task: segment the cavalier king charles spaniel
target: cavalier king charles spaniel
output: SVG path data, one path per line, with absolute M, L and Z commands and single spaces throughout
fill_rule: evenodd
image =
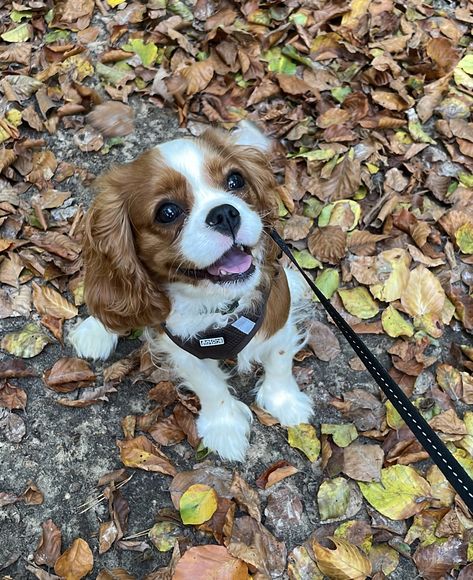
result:
M 249 408 L 234 397 L 229 386 L 229 373 L 221 368 L 219 360 L 237 358 L 237 371 L 248 372 L 254 362 L 264 366 L 264 375 L 256 387 L 256 403 L 286 426 L 307 422 L 313 413 L 311 399 L 300 391 L 292 372 L 293 357 L 305 339 L 297 325 L 307 314 L 307 297 L 304 280 L 295 271 L 283 268 L 277 262 L 278 249 L 267 233 L 277 223 L 276 183 L 267 158 L 273 144 L 254 126 L 244 120 L 233 134 L 209 128 L 200 138 L 182 138 L 161 144 L 130 163 L 113 168 L 97 181 L 98 194 L 88 214 L 84 244 L 86 304 L 91 315 L 71 332 L 70 339 L 78 355 L 94 359 L 106 359 L 114 350 L 119 335 L 142 327 L 152 355 L 161 361 L 166 358 L 177 379 L 199 396 L 201 407 L 196 427 L 204 445 L 228 460 L 243 460 L 247 449 L 252 414 Z

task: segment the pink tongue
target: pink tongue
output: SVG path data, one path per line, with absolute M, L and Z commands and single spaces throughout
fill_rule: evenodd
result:
M 252 257 L 239 249 L 234 247 L 226 253 L 213 265 L 207 268 L 207 272 L 216 276 L 230 274 L 244 273 L 251 267 L 252 261 Z

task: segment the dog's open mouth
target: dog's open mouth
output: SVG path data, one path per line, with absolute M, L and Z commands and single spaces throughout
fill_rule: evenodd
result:
M 247 279 L 255 270 L 250 249 L 239 244 L 234 245 L 215 262 L 211 265 L 204 269 L 194 270 L 184 270 L 184 273 L 192 277 L 202 279 L 208 279 L 216 283 L 237 282 Z

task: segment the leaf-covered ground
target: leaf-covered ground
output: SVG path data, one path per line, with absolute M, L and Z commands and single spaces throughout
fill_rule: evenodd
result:
M 82 311 L 81 234 L 93 176 L 113 162 L 123 162 L 178 131 L 171 114 L 185 130 L 197 135 L 211 122 L 230 128 L 242 118 L 251 118 L 282 144 L 272 163 L 279 179 L 281 225 L 300 262 L 354 328 L 361 333 L 469 473 L 473 475 L 473 349 L 470 338 L 473 327 L 473 125 L 470 119 L 473 101 L 472 6 L 467 2 L 369 0 L 293 2 L 77 0 L 8 2 L 0 2 L 0 314 L 2 327 L 0 365 L 0 569 L 6 578 L 207 578 L 288 577 L 296 579 L 343 578 L 471 578 L 473 574 L 473 519 L 378 390 L 322 313 L 317 309 L 308 346 L 297 356 L 295 371 L 302 388 L 313 396 L 317 409 L 315 423 L 286 430 L 256 408 L 251 451 L 244 466 L 224 464 L 200 447 L 194 424 L 199 402 L 191 393 L 176 391 L 165 369 L 155 369 L 135 335 L 124 341 L 110 363 L 93 365 L 74 358 L 65 338 Z M 255 376 L 236 384 L 247 403 Z

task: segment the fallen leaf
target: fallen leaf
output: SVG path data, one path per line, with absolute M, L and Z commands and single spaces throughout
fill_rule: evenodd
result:
M 280 460 L 269 466 L 257 479 L 256 482 L 256 486 L 262 489 L 267 489 L 281 480 L 298 472 L 299 470 L 284 460 Z
M 68 580 L 79 580 L 87 575 L 93 568 L 94 561 L 92 552 L 86 541 L 80 538 L 76 538 L 69 548 L 59 557 L 54 566 L 54 571 L 59 575 L 64 577 Z
M 326 424 L 322 423 L 321 426 L 321 431 L 322 435 L 331 435 L 334 442 L 337 446 L 344 448 L 354 441 L 358 436 L 357 430 L 353 424 Z
M 341 539 L 331 538 L 331 540 L 335 546 L 333 550 L 326 548 L 314 541 L 312 543 L 312 548 L 315 556 L 316 562 L 323 574 L 334 580 L 363 580 L 371 574 L 371 564 L 368 558 L 362 553 L 360 549 Z
M 181 518 L 185 525 L 190 524 L 197 525 L 207 521 L 213 516 L 217 508 L 217 495 L 214 489 L 204 484 L 193 484 L 181 495 L 179 507 Z
M 70 392 L 81 387 L 89 386 L 91 382 L 95 380 L 95 374 L 88 363 L 84 360 L 77 358 L 60 358 L 51 369 L 44 372 L 44 382 L 50 388 L 58 392 Z
M 316 461 L 320 453 L 321 445 L 316 433 L 315 429 L 312 425 L 303 423 L 296 426 L 288 427 L 288 442 L 291 447 L 301 450 L 311 462 Z
M 422 511 L 430 501 L 431 495 L 431 488 L 427 481 L 416 472 L 413 467 L 401 465 L 395 465 L 381 470 L 381 482 L 359 483 L 362 494 L 370 504 L 382 514 L 394 520 L 406 519 Z
M 38 312 L 43 315 L 49 315 L 57 318 L 70 319 L 78 315 L 78 311 L 77 307 L 68 302 L 64 297 L 55 290 L 46 286 L 39 286 L 35 283 L 33 283 L 33 304 Z
M 27 396 L 26 392 L 22 389 L 9 384 L 8 382 L 3 382 L 5 383 L 0 383 L 0 407 L 4 407 L 10 410 L 15 409 L 26 409 Z
M 54 566 L 60 555 L 61 549 L 61 531 L 51 519 L 46 520 L 48 521 L 42 523 L 42 533 L 37 547 L 34 553 L 34 560 L 37 565 L 45 565 L 52 568 Z
M 248 576 L 248 568 L 245 563 L 229 554 L 228 550 L 224 546 L 210 545 L 192 547 L 188 549 L 177 563 L 173 576 L 173 580 L 188 580 L 191 578 L 197 580 L 207 580 L 211 578 L 218 578 L 224 580 L 247 580 Z
M 343 472 L 349 477 L 355 480 L 367 482 L 376 481 L 380 481 L 381 471 L 384 458 L 384 453 L 382 448 L 377 445 L 366 445 L 353 443 L 344 449 L 344 459 Z
M 423 266 L 419 266 L 410 272 L 409 279 L 406 287 L 401 296 L 401 302 L 406 312 L 416 319 L 430 314 L 439 315 L 443 308 L 445 300 L 445 293 L 438 279 L 427 269 Z
M 338 519 L 346 515 L 350 497 L 350 488 L 347 481 L 341 477 L 323 481 L 320 486 L 317 495 L 317 502 L 321 521 Z
M 2 349 L 15 356 L 23 358 L 31 358 L 38 355 L 50 341 L 50 340 L 35 323 L 29 323 L 21 331 L 6 334 L 2 339 L 0 345 Z
M 128 135 L 134 131 L 134 115 L 131 107 L 123 103 L 112 101 L 107 101 L 96 106 L 87 116 L 87 121 L 105 136 L 110 137 L 124 136 Z
M 162 552 L 166 552 L 173 549 L 176 540 L 181 534 L 181 529 L 176 523 L 168 521 L 162 521 L 153 526 L 148 533 L 148 536 L 158 551 Z
M 336 359 L 340 354 L 341 351 L 339 341 L 330 327 L 318 321 L 313 321 L 308 331 L 308 338 L 307 343 L 310 348 L 319 359 L 323 361 L 328 361 Z
M 149 471 L 163 473 L 167 475 L 176 475 L 176 469 L 165 455 L 143 435 L 132 439 L 121 441 L 117 441 L 117 445 L 120 450 L 120 457 L 124 465 Z
M 341 289 L 337 291 L 342 301 L 345 308 L 349 313 L 362 319 L 368 319 L 377 315 L 379 311 L 379 307 L 365 287 L 358 287 L 351 289 Z

